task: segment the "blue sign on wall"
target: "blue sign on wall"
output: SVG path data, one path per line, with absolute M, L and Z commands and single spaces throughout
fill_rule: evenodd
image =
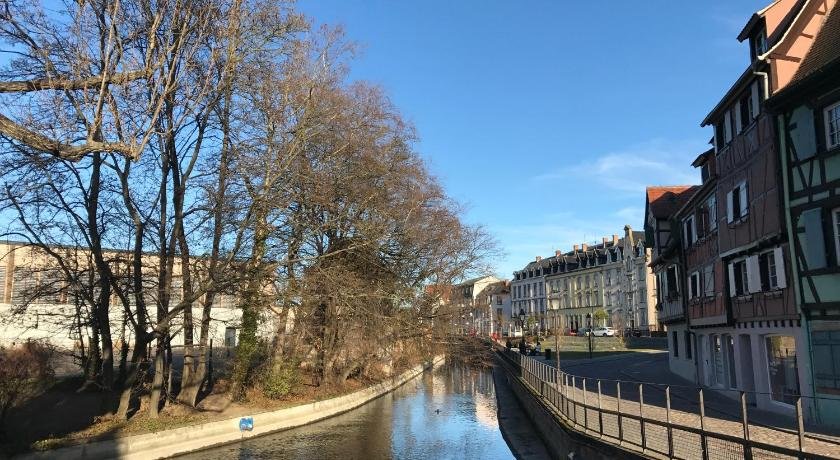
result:
M 253 417 L 244 417 L 240 419 L 239 423 L 239 427 L 240 431 L 252 431 L 254 426 L 254 424 Z

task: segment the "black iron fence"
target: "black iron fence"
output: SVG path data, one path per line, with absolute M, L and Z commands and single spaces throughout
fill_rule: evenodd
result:
M 645 404 L 645 383 L 598 379 L 589 379 L 566 373 L 537 359 L 498 347 L 497 350 L 547 406 L 572 429 L 608 443 L 612 443 L 654 458 L 703 459 L 819 459 L 840 458 L 840 438 L 808 432 L 804 429 L 802 413 L 802 399 L 798 398 L 795 404 L 796 412 L 794 427 L 788 428 L 757 424 L 749 421 L 747 395 L 741 391 L 738 399 L 732 401 L 732 407 L 740 407 L 740 418 L 708 416 L 706 409 L 704 390 L 697 387 L 696 411 L 672 409 L 671 386 L 664 386 L 664 404 Z

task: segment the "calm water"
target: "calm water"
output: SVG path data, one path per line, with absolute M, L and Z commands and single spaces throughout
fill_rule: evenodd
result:
M 333 418 L 310 425 L 201 452 L 179 458 L 208 460 L 217 459 L 443 459 L 509 459 L 514 458 L 499 429 L 493 381 L 490 371 L 442 365 L 434 373 L 428 372 L 393 392 L 357 409 Z

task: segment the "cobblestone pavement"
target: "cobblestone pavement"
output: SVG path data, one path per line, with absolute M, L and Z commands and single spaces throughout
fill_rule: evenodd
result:
M 698 391 L 691 384 L 667 371 L 667 354 L 649 354 L 630 357 L 624 356 L 613 359 L 582 360 L 560 364 L 564 371 L 587 379 L 587 391 L 582 391 L 582 378 L 576 378 L 574 388 L 567 386 L 567 397 L 575 402 L 598 406 L 597 379 L 624 380 L 621 384 L 611 381 L 602 382 L 600 403 L 602 408 L 618 412 L 619 402 L 616 396 L 620 384 L 622 414 L 639 416 L 642 410 L 646 419 L 664 422 L 669 418 L 674 425 L 697 430 L 701 428 Z M 617 415 L 603 413 L 599 420 L 597 410 L 588 410 L 585 416 L 583 408 L 570 403 L 561 409 L 562 401 L 553 384 L 542 389 L 547 398 L 579 428 L 586 427 L 589 434 L 627 440 L 622 444 L 629 447 L 642 445 L 642 428 L 647 454 L 657 456 L 656 452 L 667 454 L 669 450 L 667 427 L 648 422 L 642 427 L 637 419 L 622 418 L 620 434 Z M 793 418 L 763 411 L 750 407 L 748 411 L 750 421 L 748 428 L 749 440 L 799 450 L 799 438 Z M 739 401 L 707 390 L 704 394 L 705 415 L 703 425 L 707 431 L 743 439 L 744 427 L 740 417 Z M 803 440 L 803 452 L 840 458 L 840 437 L 837 432 L 818 427 L 806 427 L 807 434 Z M 672 432 L 673 457 L 690 459 L 702 457 L 701 438 L 698 433 L 674 428 Z M 709 459 L 744 459 L 743 445 L 714 437 L 706 440 Z M 667 414 L 664 387 L 645 385 L 643 391 L 644 406 L 639 405 L 639 384 L 628 380 L 647 382 L 662 382 L 671 386 L 671 412 Z M 753 449 L 753 458 L 787 458 L 774 453 Z M 540 357 L 539 362 L 554 366 Z M 545 375 L 545 382 L 552 378 Z

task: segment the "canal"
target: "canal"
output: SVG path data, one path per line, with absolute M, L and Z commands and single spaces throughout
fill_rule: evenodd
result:
M 497 414 L 497 404 L 492 371 L 453 365 L 444 365 L 409 382 L 393 392 L 345 414 L 309 425 L 184 456 L 179 458 L 201 460 L 228 459 L 345 459 L 354 458 L 377 459 L 423 459 L 464 458 L 489 460 L 515 458 L 500 432 Z

